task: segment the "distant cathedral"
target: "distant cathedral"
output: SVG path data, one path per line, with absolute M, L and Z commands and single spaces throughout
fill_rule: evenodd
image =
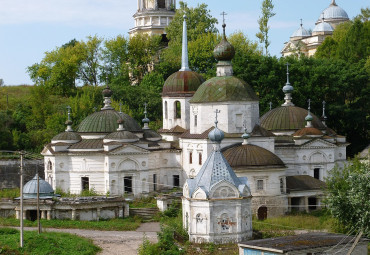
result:
M 331 4 L 320 15 L 318 19 L 312 32 L 305 29 L 303 26 L 302 21 L 299 28 L 291 35 L 290 40 L 286 42 L 281 52 L 284 57 L 287 56 L 300 53 L 309 56 L 313 56 L 316 52 L 317 48 L 321 45 L 327 36 L 331 36 L 333 32 L 337 25 L 349 20 L 348 16 L 345 10 L 344 10 L 336 4 L 335 0 L 332 0 Z
M 160 35 L 165 34 L 165 29 L 169 24 L 172 20 L 175 14 L 176 6 L 176 0 L 137 0 L 137 11 L 134 15 L 135 25 L 129 32 L 130 36 L 133 36 L 140 33 L 152 35 Z

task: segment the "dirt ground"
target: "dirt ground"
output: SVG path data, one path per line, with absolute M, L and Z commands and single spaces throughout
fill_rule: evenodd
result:
M 42 231 L 55 232 L 64 232 L 78 235 L 84 237 L 89 238 L 93 240 L 95 244 L 102 248 L 102 252 L 99 253 L 99 255 L 136 255 L 140 244 L 142 244 L 144 235 L 145 234 L 148 239 L 153 242 L 157 242 L 157 235 L 156 233 L 160 230 L 159 223 L 153 222 L 155 223 L 144 223 L 135 231 L 100 231 L 94 230 L 72 229 L 57 229 L 47 228 Z M 28 228 L 28 227 L 24 230 L 36 230 L 36 228 Z

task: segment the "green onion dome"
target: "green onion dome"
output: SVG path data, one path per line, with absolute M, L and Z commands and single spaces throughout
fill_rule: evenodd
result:
M 123 121 L 123 126 L 127 131 L 134 132 L 138 132 L 142 131 L 141 126 L 133 118 L 128 115 L 124 113 L 120 113 L 114 110 L 110 109 L 108 110 L 104 110 L 96 112 L 88 116 L 82 121 L 78 127 L 77 132 L 82 133 L 108 133 L 115 132 L 119 126 L 117 122 L 121 117 Z
M 205 80 L 202 76 L 195 72 L 191 71 L 179 71 L 172 74 L 172 75 L 168 77 L 164 84 L 162 92 L 162 96 L 180 95 L 185 94 L 193 94 Z
M 223 76 L 219 77 L 214 77 L 208 80 L 202 84 L 196 92 L 193 97 L 190 101 L 192 103 L 217 102 L 238 101 L 258 101 L 258 98 L 251 87 L 245 82 L 237 77 L 231 76 Z
M 282 106 L 271 110 L 265 114 L 260 118 L 260 125 L 264 128 L 271 131 L 281 131 L 298 130 L 304 128 L 306 125 L 306 121 L 305 119 L 308 114 L 307 110 L 299 107 L 293 106 Z M 326 128 L 323 124 L 318 117 L 311 113 L 312 119 L 312 126 L 316 128 L 324 130 Z

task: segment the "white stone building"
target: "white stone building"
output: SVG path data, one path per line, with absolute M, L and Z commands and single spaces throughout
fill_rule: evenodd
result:
M 331 36 L 333 32 L 337 25 L 349 20 L 348 15 L 342 8 L 337 5 L 335 0 L 332 0 L 331 4 L 321 13 L 318 19 L 312 32 L 304 28 L 302 22 L 299 28 L 291 35 L 290 40 L 286 42 L 281 52 L 283 56 L 296 55 L 303 54 L 307 56 L 313 56 L 316 52 L 317 48 L 321 45 L 327 36 Z
M 217 126 L 217 115 L 218 111 L 216 109 L 216 126 L 209 134 L 209 138 L 213 144 L 213 150 L 203 165 L 196 177 L 187 179 L 183 189 L 182 205 L 183 219 L 183 225 L 189 234 L 189 240 L 193 242 L 200 243 L 210 242 L 213 243 L 234 243 L 249 239 L 252 235 L 251 193 L 248 184 L 248 179 L 244 177 L 237 177 L 220 150 L 220 144 L 224 137 L 224 133 Z
M 112 92 L 109 88 L 104 90 L 105 105 L 101 110 L 90 115 L 80 123 L 76 132 L 71 129 L 71 121 L 67 122 L 67 130 L 53 138 L 50 144 L 45 147 L 42 153 L 45 157 L 45 177 L 54 189 L 58 187 L 73 193 L 79 193 L 85 189 L 93 189 L 99 193 L 117 195 L 128 193 L 138 196 L 149 192 L 176 187 L 182 187 L 187 178 L 195 178 L 201 170 L 205 161 L 213 152 L 212 142 L 207 137 L 213 129 L 213 111 L 218 110 L 219 128 L 225 132 L 225 137 L 220 144 L 221 150 L 238 177 L 248 177 L 252 198 L 252 212 L 261 219 L 282 214 L 294 209 L 301 210 L 308 210 L 320 207 L 324 179 L 335 165 L 343 166 L 346 158 L 346 139 L 326 126 L 325 106 L 320 120 L 308 110 L 295 106 L 292 99 L 293 87 L 289 82 L 289 73 L 287 73 L 287 82 L 283 89 L 285 96 L 282 106 L 272 109 L 261 117 L 259 111 L 259 99 L 250 86 L 244 81 L 234 76 L 231 61 L 235 53 L 234 47 L 228 42 L 225 36 L 213 52 L 217 60 L 217 76 L 206 81 L 198 74 L 190 70 L 188 63 L 186 25 L 186 18 L 184 22 L 182 64 L 181 69 L 169 77 L 164 84 L 162 97 L 163 107 L 163 126 L 157 133 L 149 129 L 147 124 L 149 120 L 145 118 L 143 127 L 125 113 L 115 111 L 109 103 Z
M 175 14 L 176 6 L 176 0 L 137 0 L 137 11 L 134 15 L 135 25 L 132 29 L 128 30 L 131 37 L 137 34 L 160 35 L 165 34 L 165 29 L 169 24 L 172 20 Z

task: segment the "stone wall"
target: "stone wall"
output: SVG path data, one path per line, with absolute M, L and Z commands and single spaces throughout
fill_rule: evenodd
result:
M 11 188 L 19 188 L 20 180 L 20 159 L 15 159 L 13 160 L 0 160 L 0 189 Z M 24 160 L 24 183 L 25 183 L 32 179 L 35 175 L 37 170 L 40 177 L 44 179 L 44 165 L 43 160 Z

